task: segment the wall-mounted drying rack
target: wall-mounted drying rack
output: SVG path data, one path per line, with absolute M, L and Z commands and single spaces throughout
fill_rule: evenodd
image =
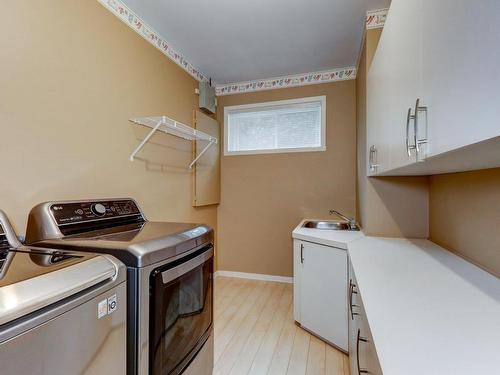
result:
M 191 141 L 207 141 L 208 143 L 206 146 L 196 157 L 189 165 L 190 170 L 194 165 L 212 145 L 218 144 L 218 140 L 217 138 L 174 120 L 165 116 L 159 117 L 147 117 L 131 119 L 129 121 L 136 124 L 146 126 L 152 129 L 136 148 L 130 156 L 130 161 L 133 161 L 136 155 L 144 146 L 156 131 L 161 131 L 165 133 Z

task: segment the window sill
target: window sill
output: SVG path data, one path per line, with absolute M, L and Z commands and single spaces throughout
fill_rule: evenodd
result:
M 326 151 L 326 146 L 319 146 L 321 147 L 303 148 L 297 148 L 281 149 L 259 150 L 237 151 L 224 151 L 224 156 L 252 155 L 267 154 L 295 153 L 312 152 L 321 152 Z

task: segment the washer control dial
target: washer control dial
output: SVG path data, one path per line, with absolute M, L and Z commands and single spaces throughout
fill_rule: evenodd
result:
M 104 216 L 106 213 L 106 208 L 103 204 L 99 203 L 97 203 L 91 205 L 91 212 L 97 216 Z

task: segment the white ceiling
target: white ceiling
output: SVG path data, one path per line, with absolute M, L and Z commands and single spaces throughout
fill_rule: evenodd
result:
M 388 7 L 390 0 L 182 0 L 178 1 L 164 0 L 122 0 L 133 11 L 152 27 L 196 68 L 219 84 L 236 82 L 355 66 L 359 51 L 363 33 L 366 11 Z

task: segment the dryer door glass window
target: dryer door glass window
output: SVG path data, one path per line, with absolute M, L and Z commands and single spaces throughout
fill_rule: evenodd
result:
M 213 248 L 209 247 L 194 254 L 190 257 L 172 265 L 156 269 L 151 275 L 150 332 L 150 375 L 180 374 L 207 339 L 211 329 L 213 311 L 212 307 L 213 293 Z

